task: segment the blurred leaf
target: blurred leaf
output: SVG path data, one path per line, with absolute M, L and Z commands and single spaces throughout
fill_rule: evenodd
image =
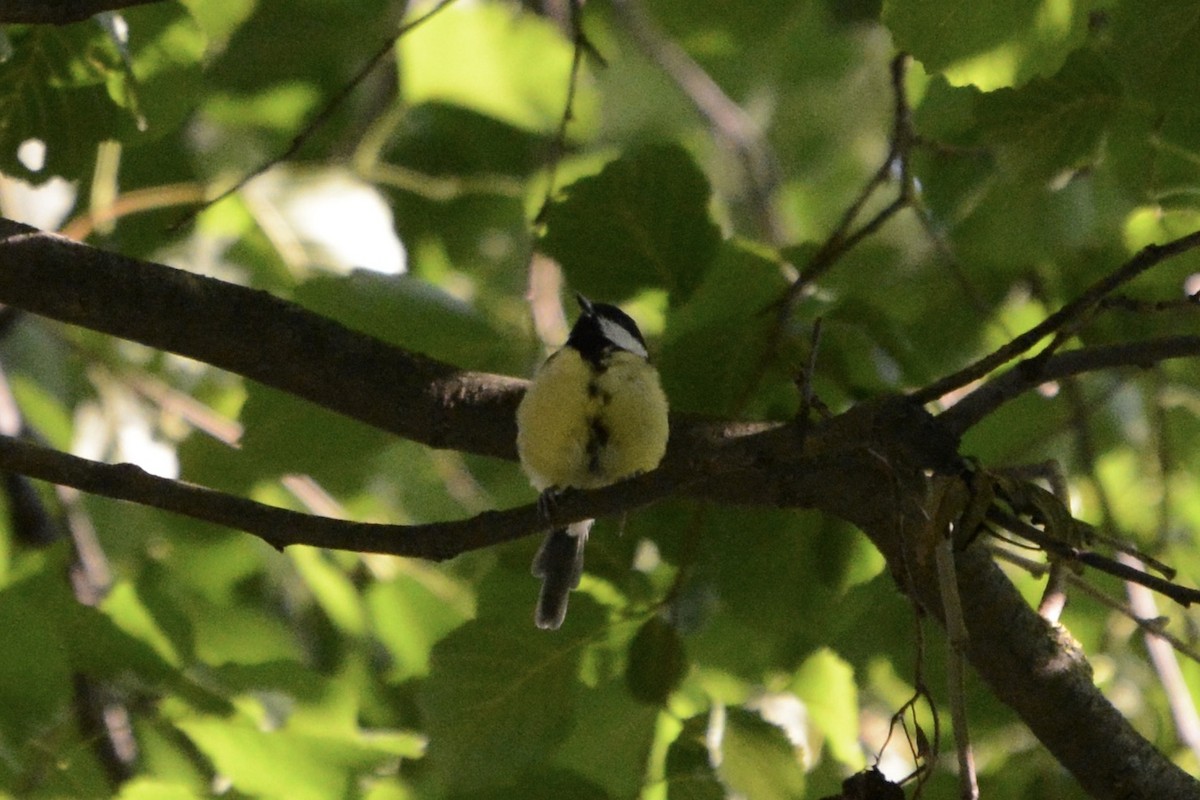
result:
M 724 243 L 716 252 L 716 259 L 693 294 L 672 315 L 658 363 L 673 410 L 715 414 L 737 412 L 742 416 L 781 414 L 795 404 L 796 396 L 788 367 L 795 350 L 793 341 L 771 342 L 770 335 L 778 320 L 774 305 L 782 296 L 786 285 L 779 263 L 742 244 Z M 757 398 L 752 411 L 735 406 Z
M 646 768 L 654 741 L 659 709 L 636 702 L 620 681 L 606 681 L 580 694 L 574 710 L 575 725 L 556 755 L 554 763 L 564 765 L 604 790 L 606 796 L 612 798 L 636 797 L 647 780 Z M 605 747 L 597 748 L 596 742 L 605 742 Z
M 562 115 L 572 58 L 572 46 L 549 20 L 502 3 L 456 4 L 433 18 L 405 38 L 397 49 L 403 98 L 413 105 L 433 100 L 454 103 L 529 130 L 555 131 Z M 575 115 L 588 117 L 586 95 L 576 95 Z
M 178 125 L 191 110 L 199 86 L 201 57 L 204 53 L 205 39 L 187 12 L 176 3 L 159 3 L 122 11 L 128 30 L 127 63 L 115 43 L 99 25 L 84 23 L 62 27 L 40 26 L 21 29 L 13 39 L 14 55 L 0 72 L 0 166 L 8 174 L 32 177 L 36 174 L 76 176 L 84 174 L 98 144 L 108 138 L 131 142 L 161 136 Z M 16 157 L 19 144 L 34 138 L 45 144 L 45 165 L 30 170 Z
M 359 593 L 348 576 L 320 549 L 308 547 L 293 547 L 287 551 L 305 582 L 326 615 L 346 636 L 359 637 L 366 633 L 366 615 Z
M 681 733 L 669 747 L 666 759 L 664 780 L 669 800 L 723 800 L 727 795 L 711 763 L 706 740 L 708 717 L 704 715 L 691 718 L 685 721 Z
M 509 781 L 534 764 L 547 760 L 573 727 L 581 646 L 594 632 L 595 620 L 586 618 L 578 602 L 572 603 L 566 626 L 551 635 L 534 627 L 531 618 L 536 589 L 529 581 L 528 615 L 467 622 L 439 642 L 432 651 L 429 677 L 424 680 L 419 697 L 430 735 L 429 761 L 444 786 L 468 789 Z
M 1161 0 L 1153 4 L 1130 2 L 1113 3 L 1111 9 L 1105 12 L 1104 32 L 1111 36 L 1111 52 L 1113 61 L 1125 75 L 1132 96 L 1142 101 L 1150 101 L 1164 111 L 1191 107 L 1197 87 L 1192 78 L 1200 68 L 1200 12 L 1195 5 L 1184 0 Z
M 806 659 L 796 672 L 791 687 L 792 691 L 804 702 L 807 713 L 812 723 L 824 735 L 834 758 L 852 769 L 863 769 L 865 763 L 860 744 L 858 691 L 854 679 L 853 669 L 829 649 L 823 648 Z
M 731 789 L 748 797 L 764 800 L 778 800 L 802 798 L 804 794 L 804 775 L 796 751 L 781 729 L 765 721 L 755 713 L 737 708 L 726 709 L 724 729 L 719 745 L 720 757 L 718 772 L 723 783 Z
M 201 800 L 205 795 L 200 794 L 185 786 L 157 779 L 145 777 L 138 777 L 124 783 L 121 788 L 120 793 L 116 795 L 116 800 Z
M 108 73 L 109 91 L 117 103 L 129 109 L 134 115 L 134 126 L 149 137 L 156 138 L 178 125 L 194 108 L 194 99 L 201 87 L 200 63 L 205 53 L 206 39 L 199 27 L 185 8 L 176 3 L 157 3 L 128 9 L 121 12 L 127 26 L 129 38 L 127 49 L 131 74 L 117 78 L 116 73 Z
M 161 658 L 174 667 L 180 666 L 180 657 L 169 638 L 163 632 L 139 598 L 133 585 L 127 582 L 118 582 L 110 591 L 101 604 L 100 609 L 110 617 L 121 630 L 145 643 Z
M 844 625 L 853 625 L 858 608 L 846 602 L 845 593 L 829 591 L 831 586 L 846 586 L 851 564 L 838 564 L 824 556 L 831 546 L 821 540 L 825 536 L 852 536 L 844 527 L 834 526 L 822 529 L 819 516 L 745 509 L 712 509 L 705 513 L 699 535 L 706 543 L 702 561 L 695 570 L 695 581 L 716 595 L 716 612 L 688 642 L 689 654 L 697 663 L 720 668 L 749 679 L 763 670 L 794 667 L 798 658 L 826 641 Z
M 435 643 L 466 620 L 466 616 L 448 595 L 452 593 L 465 599 L 468 593 L 460 587 L 443 587 L 431 586 L 413 576 L 401 575 L 392 580 L 375 582 L 367 589 L 366 600 L 371 616 L 373 632 L 388 651 L 393 661 L 390 678 L 396 680 L 428 674 L 431 651 Z
M 468 305 L 424 281 L 407 276 L 388 276 L 357 270 L 347 277 L 322 276 L 305 282 L 296 292 L 296 300 L 307 308 L 337 320 L 352 328 L 413 351 L 466 369 L 517 371 L 523 364 L 516 359 L 512 337 L 495 327 L 495 322 Z
M 219 664 L 230 662 L 245 664 L 256 664 L 280 660 L 299 660 L 300 654 L 295 631 L 280 618 L 269 613 L 266 608 L 257 603 L 247 603 L 244 596 L 238 604 L 218 604 L 193 594 L 187 606 L 195 632 L 197 658 L 206 663 Z
M 700 283 L 716 253 L 721 236 L 708 215 L 709 183 L 684 150 L 674 145 L 644 146 L 609 163 L 598 175 L 578 180 L 564 189 L 564 197 L 549 206 L 545 218 L 546 232 L 541 241 L 542 248 L 562 264 L 570 286 L 586 295 L 612 302 L 623 300 L 645 287 L 662 287 L 672 294 L 675 302 L 684 302 Z
M 1036 76 L 1046 76 L 1056 71 L 1067 54 L 1083 43 L 1094 2 L 1014 0 L 975 4 L 956 3 L 952 0 L 884 0 L 883 20 L 893 33 L 898 47 L 911 53 L 931 71 L 944 72 L 951 83 L 958 85 L 971 83 L 986 91 L 1022 83 Z
M 575 774 L 558 770 L 550 770 L 527 773 L 516 782 L 500 787 L 490 787 L 467 793 L 456 793 L 448 796 L 449 800 L 559 800 L 559 798 L 570 798 L 574 800 L 610 800 L 610 796 L 595 785 Z
M 30 741 L 38 736 L 42 729 L 58 718 L 73 694 L 72 675 L 68 657 L 69 650 L 61 629 L 61 621 L 51 610 L 41 606 L 18 582 L 0 591 L 0 626 L 5 632 L 5 645 L 0 650 L 0 729 L 5 740 L 13 745 Z
M 18 147 L 27 140 L 36 139 L 45 144 L 45 174 L 77 175 L 82 173 L 99 142 L 114 137 L 126 121 L 127 112 L 117 107 L 108 96 L 104 83 L 108 73 L 119 71 L 119 54 L 98 26 L 73 25 L 62 28 L 44 26 L 18 30 L 11 36 L 14 54 L 0 71 L 0 154 L 0 169 L 9 174 L 30 177 L 43 170 L 42 164 L 26 167 L 18 157 Z
M 672 691 L 677 688 L 687 669 L 687 660 L 682 641 L 674 627 L 660 616 L 656 615 L 646 621 L 639 629 L 630 646 L 629 659 L 626 674 L 626 684 L 632 696 L 640 702 L 656 705 L 665 705 Z
M 1100 157 L 1100 145 L 1109 122 L 1124 100 L 1119 83 L 1103 61 L 1089 53 L 1076 53 L 1054 76 L 1035 80 L 1017 89 L 1004 89 L 977 96 L 975 102 L 976 118 L 986 141 L 1000 146 L 1000 166 L 1020 171 L 1029 170 L 1034 178 L 1049 179 L 1058 171 L 1089 166 Z
M 388 443 L 388 436 L 379 430 L 273 389 L 252 382 L 240 417 L 245 429 L 241 450 L 242 461 L 250 463 L 262 478 L 273 479 L 289 474 L 308 474 L 327 489 L 336 493 L 348 493 L 358 490 L 373 470 L 373 460 Z
M 264 731 L 255 725 L 218 718 L 199 716 L 176 724 L 213 763 L 214 767 L 240 791 L 257 797 L 323 800 L 347 795 L 357 776 L 364 775 L 394 758 L 390 747 L 376 747 L 370 741 L 347 737 L 300 734 L 285 731 Z

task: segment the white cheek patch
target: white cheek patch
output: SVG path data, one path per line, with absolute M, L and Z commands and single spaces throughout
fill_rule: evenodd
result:
M 616 347 L 644 358 L 649 357 L 646 348 L 636 337 L 620 324 L 605 318 L 599 318 L 602 333 L 606 339 L 612 342 Z

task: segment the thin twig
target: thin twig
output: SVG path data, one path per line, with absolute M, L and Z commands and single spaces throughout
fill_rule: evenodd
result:
M 750 205 L 758 223 L 768 241 L 781 245 L 785 238 L 784 225 L 775 208 L 774 196 L 781 179 L 778 173 L 778 160 L 759 127 L 739 105 L 731 99 L 709 74 L 680 47 L 661 31 L 638 0 L 614 0 L 611 4 L 618 20 L 638 45 L 682 91 L 720 139 L 729 144 L 741 163 L 749 188 Z
M 954 540 L 952 530 L 939 539 L 934 551 L 939 590 L 943 603 L 946 637 L 947 682 L 959 774 L 960 796 L 963 800 L 977 800 L 979 793 L 966 709 L 964 662 L 969 639 L 969 635 L 962 608 L 954 562 Z
M 842 214 L 839 222 L 813 254 L 799 269 L 798 275 L 779 299 L 767 307 L 766 312 L 774 311 L 775 316 L 756 366 L 730 409 L 733 416 L 738 415 L 753 396 L 760 382 L 769 369 L 787 330 L 797 303 L 814 281 L 825 273 L 865 238 L 875 233 L 898 212 L 911 205 L 915 196 L 915 186 L 908 163 L 908 154 L 915 137 L 911 127 L 911 116 L 904 87 L 908 55 L 901 52 L 891 62 L 891 78 L 894 96 L 894 117 L 888 152 L 882 162 Z M 900 176 L 900 189 L 897 197 L 858 228 L 853 228 L 862 210 L 880 187 L 886 184 L 898 168 Z
M 1073 589 L 1077 589 L 1108 608 L 1121 614 L 1132 621 L 1145 635 L 1165 641 L 1178 653 L 1200 664 L 1200 653 L 1188 644 L 1166 630 L 1163 626 L 1161 617 L 1140 617 L 1123 603 L 1109 596 L 1099 589 L 1093 586 L 1080 576 L 1069 572 L 1067 579 Z M 997 559 L 1008 562 L 1036 577 L 1044 575 L 1050 567 L 1044 562 L 1031 560 L 999 544 L 987 543 L 987 548 Z
M 598 51 L 585 36 L 582 26 L 580 0 L 569 0 L 569 21 L 573 44 L 572 58 L 563 110 L 555 135 L 552 141 L 548 169 L 546 193 L 541 207 L 534 219 L 536 224 L 542 223 L 556 193 L 559 167 L 566 145 L 567 130 L 574 117 L 574 106 L 582 64 L 582 58 L 585 50 L 594 54 L 602 65 L 604 62 Z
M 280 153 L 264 162 L 231 186 L 184 215 L 172 225 L 172 229 L 178 229 L 189 222 L 206 209 L 244 188 L 250 181 L 295 155 L 313 135 L 318 130 L 325 124 L 375 68 L 389 56 L 400 39 L 452 4 L 456 0 L 442 0 L 422 16 L 400 26 L 394 35 L 388 38 L 359 69 L 325 104 L 293 138 L 287 147 Z
M 988 520 L 1036 544 L 1047 552 L 1060 557 L 1070 559 L 1087 566 L 1091 566 L 1116 577 L 1141 584 L 1185 606 L 1200 602 L 1200 590 L 1182 586 L 1113 560 L 1095 552 L 1067 544 L 1044 532 L 1004 510 L 994 506 L 987 512 Z
M 1027 359 L 972 391 L 940 415 L 938 419 L 959 436 L 1008 401 L 1047 382 L 1085 373 L 1124 367 L 1148 368 L 1168 359 L 1200 356 L 1200 335 L 1182 335 L 1144 341 L 1082 348 L 1054 355 L 1045 360 Z M 931 399 L 926 391 L 922 390 L 912 395 L 917 401 L 926 402 Z
M 1118 287 L 1164 261 L 1200 246 L 1200 230 L 1166 243 L 1148 245 L 1122 265 L 1094 283 L 1080 295 L 1038 324 L 978 361 L 915 392 L 911 396 L 920 403 L 931 402 L 986 375 L 1034 346 L 1045 337 L 1068 328 Z
M 1200 716 L 1182 675 L 1180 667 L 1168 641 L 1145 631 L 1143 637 L 1146 649 L 1167 699 L 1179 738 L 1195 752 L 1200 755 Z M 1108 491 L 1096 475 L 1097 455 L 1081 394 L 1073 381 L 1068 381 L 1065 386 L 1075 422 L 1076 440 L 1080 461 L 1092 477 L 1102 514 L 1102 526 L 1107 532 L 1107 538 L 1116 539 L 1113 510 Z M 1163 489 L 1159 504 L 1160 538 L 1167 526 L 1169 509 L 1168 476 L 1170 457 L 1166 442 L 1166 426 L 1162 416 L 1160 403 L 1154 402 L 1158 447 L 1159 479 Z M 1130 618 L 1147 620 L 1159 618 L 1157 603 L 1151 590 L 1135 581 L 1125 581 Z M 1120 551 L 1116 557 L 1119 562 L 1133 569 L 1144 570 L 1143 560 Z
M 1149 301 L 1133 298 L 1123 295 L 1114 295 L 1103 299 L 1097 306 L 1103 310 L 1113 310 L 1137 313 L 1157 313 L 1175 311 L 1195 312 L 1200 310 L 1200 292 L 1196 292 L 1185 297 L 1172 300 Z
M 831 268 L 835 263 L 868 235 L 876 231 L 897 212 L 910 204 L 915 196 L 909 159 L 912 144 L 916 141 L 911 122 L 911 113 L 904 84 L 909 58 L 906 53 L 900 53 L 891 62 L 890 71 L 893 95 L 893 119 L 888 152 L 880 165 L 844 212 L 838 224 L 804 266 L 799 277 L 789 289 L 783 305 L 790 308 L 807 287 Z M 851 231 L 862 210 L 878 189 L 889 181 L 894 174 L 899 176 L 899 197 L 856 231 Z

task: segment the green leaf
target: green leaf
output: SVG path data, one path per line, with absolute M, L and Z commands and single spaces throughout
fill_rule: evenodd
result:
M 207 795 L 196 793 L 190 787 L 150 777 L 138 777 L 123 783 L 120 793 L 116 796 L 116 800 L 200 800 Z
M 16 746 L 36 738 L 43 728 L 54 723 L 73 693 L 68 644 L 60 617 L 33 598 L 21 582 L 0 591 L 0 629 L 4 630 L 4 645 L 0 650 L 0 732 L 9 746 Z
M 892 32 L 898 47 L 909 52 L 932 72 L 941 72 L 954 85 L 974 84 L 985 91 L 1019 84 L 1036 77 L 1054 74 L 1069 53 L 1082 44 L 1088 31 L 1089 15 L 1096 3 L 1088 0 L 1077 2 L 1026 0 L 1000 0 L 984 3 L 963 3 L 952 0 L 885 0 L 882 19 Z
M 240 417 L 245 429 L 240 455 L 264 478 L 274 479 L 287 474 L 308 474 L 324 487 L 335 494 L 347 494 L 359 490 L 373 469 L 373 461 L 388 443 L 388 436 L 381 431 L 280 391 L 251 382 Z
M 673 691 L 677 688 L 687 670 L 688 663 L 682 640 L 673 626 L 660 616 L 656 615 L 649 619 L 640 627 L 629 648 L 629 661 L 626 671 L 626 684 L 632 696 L 640 702 L 656 705 L 664 705 Z
M 724 243 L 716 252 L 716 259 L 693 294 L 671 315 L 658 363 L 673 410 L 716 414 L 737 412 L 739 416 L 775 416 L 794 409 L 796 399 L 791 366 L 797 354 L 790 339 L 772 344 L 770 336 L 778 320 L 774 305 L 782 296 L 787 284 L 780 264 L 742 243 Z
M 359 637 L 366 633 L 366 616 L 361 596 L 351 580 L 325 552 L 317 548 L 307 547 L 292 547 L 287 551 L 307 587 L 330 620 L 347 636 Z
M 38 174 L 81 175 L 99 142 L 116 136 L 129 115 L 112 102 L 104 85 L 107 75 L 120 69 L 120 55 L 98 26 L 72 25 L 61 28 L 42 26 L 17 31 L 11 36 L 14 54 L 0 69 L 0 170 L 16 176 L 31 178 Z M 44 167 L 29 168 L 17 158 L 19 145 L 30 139 L 42 140 L 46 149 Z
M 499 330 L 494 321 L 476 309 L 425 281 L 409 276 L 390 276 L 357 270 L 348 276 L 322 276 L 309 280 L 297 289 L 295 300 L 309 309 L 385 341 L 462 368 L 498 371 L 514 371 L 523 367 L 524 350 L 517 351 L 511 331 Z
M 447 800 L 559 800 L 564 797 L 573 800 L 611 800 L 611 796 L 592 783 L 575 774 L 556 769 L 525 773 L 514 782 L 501 787 L 494 787 L 449 795 Z
M 686 300 L 702 280 L 718 249 L 720 234 L 708 213 L 710 187 L 707 180 L 684 149 L 671 144 L 641 147 L 606 165 L 598 175 L 578 180 L 564 189 L 564 197 L 550 205 L 545 216 L 546 230 L 540 246 L 563 265 L 570 287 L 598 299 L 620 301 L 645 288 L 665 288 L 677 303 Z
M 1114 4 L 1105 17 L 1104 33 L 1111 37 L 1111 55 L 1114 66 L 1126 76 L 1132 98 L 1153 102 L 1162 112 L 1180 111 L 1194 106 L 1196 97 L 1196 75 L 1200 73 L 1200 7 L 1187 0 L 1158 0 L 1153 3 L 1122 2 Z
M 190 14 L 179 3 L 167 2 L 136 7 L 122 11 L 128 30 L 129 73 L 109 73 L 109 89 L 115 100 L 133 114 L 134 127 L 148 138 L 157 138 L 176 127 L 194 110 L 196 96 L 201 87 L 200 63 L 205 54 L 206 38 Z
M 755 713 L 737 708 L 730 708 L 725 711 L 724 727 L 719 746 L 720 758 L 718 773 L 726 786 L 742 795 L 760 800 L 795 800 L 804 796 L 804 775 L 795 748 L 781 729 L 765 721 Z
M 1121 86 L 1103 61 L 1089 53 L 1080 53 L 1071 57 L 1059 72 L 1052 77 L 1035 80 L 1018 89 L 1004 89 L 976 97 L 975 111 L 983 140 L 998 146 L 1000 164 L 1019 172 L 1029 172 L 1034 179 L 1048 179 L 1061 170 L 1076 169 L 1090 165 L 1098 159 L 1100 145 L 1109 123 L 1124 101 Z
M 669 800 L 723 800 L 727 795 L 712 765 L 706 739 L 708 724 L 708 715 L 700 715 L 686 720 L 678 737 L 669 747 L 666 758 L 664 780 Z
M 136 589 L 131 583 L 122 581 L 115 584 L 101 604 L 100 608 L 122 631 L 146 644 L 163 660 L 175 667 L 180 666 L 180 656 L 170 639 L 163 631 L 139 598 Z
M 402 97 L 413 105 L 429 101 L 451 102 L 527 129 L 549 133 L 556 130 L 563 113 L 572 58 L 572 46 L 548 19 L 498 3 L 454 4 L 406 36 L 397 49 Z M 588 117 L 586 93 L 575 96 L 574 116 Z
M 200 716 L 177 722 L 178 726 L 211 761 L 218 772 L 229 779 L 239 791 L 258 797 L 294 800 L 319 800 L 347 796 L 356 778 L 394 759 L 389 747 L 374 747 L 367 741 L 358 741 L 354 737 L 322 736 L 281 731 L 265 731 L 248 722 Z
M 14 55 L 0 72 L 0 170 L 24 177 L 54 174 L 75 177 L 85 174 L 100 142 L 110 138 L 132 143 L 159 137 L 175 128 L 194 107 L 205 44 L 204 36 L 183 7 L 169 1 L 121 11 L 128 27 L 127 61 L 119 47 L 98 24 L 84 23 L 61 27 L 39 26 L 21 30 L 13 38 Z M 40 139 L 46 146 L 45 165 L 39 170 L 30 170 L 17 157 L 17 147 L 28 139 Z
M 573 713 L 575 724 L 556 756 L 555 763 L 568 768 L 604 790 L 608 798 L 636 797 L 646 781 L 646 768 L 654 741 L 659 709 L 634 701 L 621 681 L 607 681 L 580 693 Z M 605 742 L 605 747 L 597 748 L 596 742 Z
M 582 623 L 580 604 L 573 602 L 567 625 L 551 635 L 534 627 L 530 617 L 475 620 L 458 628 L 434 647 L 430 664 L 430 675 L 421 686 L 419 697 L 430 735 L 429 762 L 444 786 L 465 790 L 509 781 L 538 762 L 548 760 L 570 730 L 574 721 L 581 645 L 593 630 Z M 530 609 L 536 593 L 530 585 Z
M 798 657 L 826 640 L 843 610 L 843 595 L 829 589 L 845 582 L 845 573 L 833 574 L 834 564 L 821 558 L 829 546 L 820 540 L 825 533 L 819 516 L 758 509 L 708 509 L 695 533 L 706 543 L 689 591 L 714 595 L 718 602 L 713 614 L 688 641 L 689 653 L 696 663 L 719 668 L 752 681 L 760 672 L 793 667 Z M 833 530 L 832 535 L 847 534 L 846 530 Z
M 792 692 L 803 701 L 810 721 L 825 737 L 834 758 L 852 769 L 863 769 L 865 763 L 860 744 L 858 693 L 852 668 L 831 650 L 822 648 L 805 660 L 795 674 L 791 686 Z
M 384 646 L 392 658 L 390 679 L 399 681 L 409 677 L 428 674 L 431 651 L 434 644 L 465 621 L 469 615 L 467 592 L 459 587 L 432 580 L 424 581 L 419 571 L 414 575 L 400 575 L 391 580 L 374 582 L 366 589 L 366 601 L 371 617 L 373 633 Z

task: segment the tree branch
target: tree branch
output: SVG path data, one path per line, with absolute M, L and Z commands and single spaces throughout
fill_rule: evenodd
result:
M 464 520 L 415 525 L 365 523 L 313 515 L 261 503 L 201 486 L 153 475 L 132 464 L 106 464 L 82 458 L 13 437 L 0 434 L 0 471 L 28 476 L 100 496 L 127 501 L 250 533 L 276 548 L 301 545 L 358 552 L 370 552 L 440 561 L 468 552 L 506 543 L 554 526 L 639 508 L 678 490 L 688 479 L 680 470 L 660 471 L 594 491 L 564 493 L 550 515 L 541 515 L 535 503 L 505 511 L 489 511 Z
M 1200 230 L 1165 243 L 1148 245 L 1115 270 L 1094 283 L 1080 295 L 1041 322 L 982 359 L 913 393 L 912 397 L 923 403 L 935 400 L 986 375 L 1034 346 L 1046 336 L 1059 333 L 1078 321 L 1080 317 L 1120 286 L 1162 262 L 1200 246 Z
M 1016 366 L 974 390 L 937 417 L 959 436 L 1008 401 L 1046 382 L 1084 373 L 1123 367 L 1148 368 L 1164 360 L 1200 356 L 1200 335 L 1182 335 L 1146 341 L 1088 347 L 1056 354 L 1044 360 L 1037 357 L 1020 362 Z
M 0 7 L 0 23 L 48 24 L 63 25 L 87 19 L 99 13 L 158 2 L 163 0 L 6 0 Z
M 244 376 L 390 432 L 429 446 L 515 459 L 515 410 L 524 381 L 492 374 L 468 372 L 385 343 L 264 292 L 107 252 L 0 218 L 0 303 L 195 359 Z

